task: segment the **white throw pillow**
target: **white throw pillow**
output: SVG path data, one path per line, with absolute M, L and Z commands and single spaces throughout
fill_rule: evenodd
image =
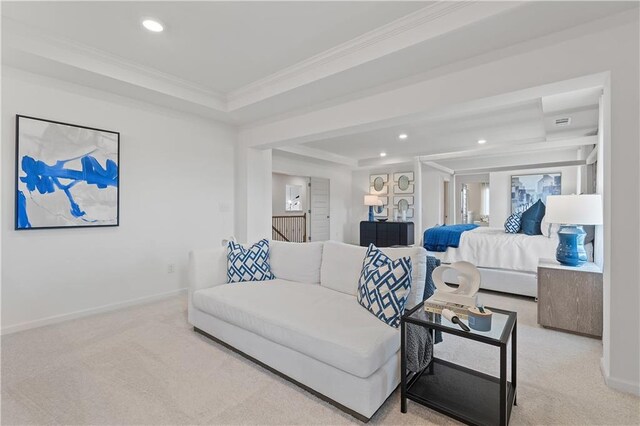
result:
M 556 236 L 560 226 L 559 224 L 553 224 L 546 221 L 546 216 L 542 218 L 541 227 L 541 231 L 544 237 L 552 238 Z

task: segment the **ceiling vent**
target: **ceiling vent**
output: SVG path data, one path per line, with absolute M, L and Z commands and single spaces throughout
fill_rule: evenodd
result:
M 571 118 L 569 117 L 563 117 L 555 119 L 555 125 L 559 127 L 566 126 L 570 125 L 571 121 Z

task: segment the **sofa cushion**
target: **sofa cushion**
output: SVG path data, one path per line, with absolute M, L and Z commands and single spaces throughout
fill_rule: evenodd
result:
M 367 248 L 334 241 L 328 241 L 324 243 L 321 272 L 321 286 L 329 288 L 350 295 L 357 296 L 358 284 Z M 379 249 L 393 260 L 408 256 L 412 259 L 412 286 L 407 303 L 406 308 L 409 309 L 422 301 L 426 275 L 426 250 L 421 247 L 403 247 L 399 248 L 382 248 Z
M 303 283 L 320 284 L 320 269 L 322 261 L 323 242 L 298 243 L 275 241 L 271 241 L 270 250 L 270 263 L 272 272 L 276 278 Z
M 234 241 L 229 241 L 227 247 L 228 251 L 227 256 L 227 275 L 229 283 L 248 281 L 257 281 L 272 280 L 274 277 L 270 269 L 269 258 L 269 241 L 264 238 L 247 249 Z
M 357 294 L 357 290 L 358 282 L 367 248 L 333 241 L 328 241 L 324 243 L 323 254 L 323 259 L 321 269 L 321 285 L 330 289 L 354 296 Z
M 320 286 L 315 286 L 275 279 L 269 282 L 251 282 L 235 284 L 226 284 L 193 292 L 193 303 L 195 307 L 217 318 L 247 330 L 359 377 L 367 378 L 377 370 L 400 349 L 400 336 L 398 330 L 387 326 L 372 315 L 358 304 L 355 297 Z
M 365 308 L 383 322 L 393 327 L 398 328 L 400 324 L 400 318 L 404 310 L 411 286 L 411 273 L 412 269 L 410 256 L 392 260 L 372 244 L 368 247 L 359 281 L 357 299 L 359 304 Z

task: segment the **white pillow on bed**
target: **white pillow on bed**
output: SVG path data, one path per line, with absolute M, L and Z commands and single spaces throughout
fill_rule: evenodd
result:
M 556 236 L 560 226 L 559 224 L 553 224 L 546 221 L 546 216 L 542 218 L 541 227 L 541 231 L 544 236 L 550 238 Z

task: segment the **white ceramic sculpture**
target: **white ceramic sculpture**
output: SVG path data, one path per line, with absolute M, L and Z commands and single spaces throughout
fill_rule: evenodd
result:
M 475 307 L 477 300 L 477 293 L 480 287 L 481 278 L 480 273 L 474 265 L 468 262 L 461 261 L 448 265 L 442 265 L 434 269 L 432 276 L 436 289 L 435 293 L 429 300 L 434 302 L 443 303 L 453 303 L 461 305 Z M 450 269 L 457 272 L 459 285 L 457 288 L 447 285 L 443 278 L 443 274 Z

